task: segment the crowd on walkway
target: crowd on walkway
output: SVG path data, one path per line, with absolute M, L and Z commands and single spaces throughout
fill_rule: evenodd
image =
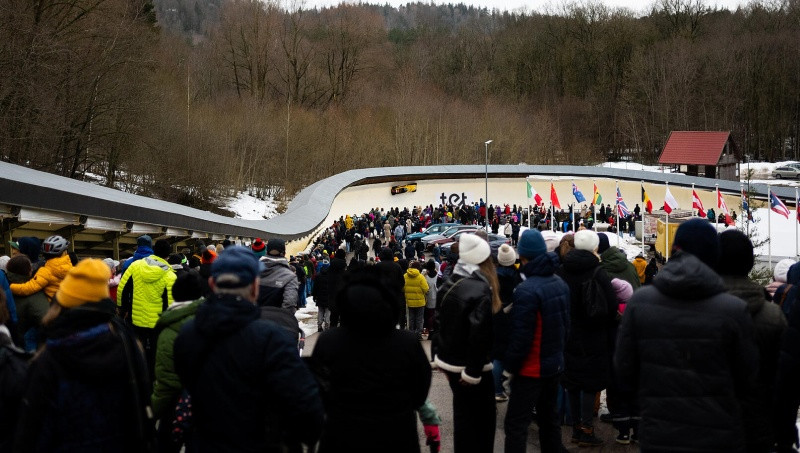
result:
M 11 244 L 12 256 L 0 260 L 0 451 L 188 452 L 251 451 L 420 451 L 420 443 L 439 451 L 441 417 L 427 398 L 434 368 L 446 376 L 451 392 L 454 452 L 493 452 L 499 404 L 508 404 L 503 425 L 505 452 L 524 452 L 535 420 L 542 452 L 563 452 L 562 425 L 571 428 L 571 442 L 581 447 L 637 443 L 642 451 L 795 452 L 800 385 L 800 310 L 794 310 L 800 282 L 800 264 L 785 259 L 774 268 L 774 280 L 764 287 L 748 278 L 754 263 L 752 242 L 735 228 L 718 234 L 708 220 L 692 219 L 678 227 L 670 260 L 661 268 L 641 255 L 632 262 L 601 233 L 584 228 L 574 233 L 557 233 L 538 221 L 524 230 L 526 212 L 515 206 L 478 205 L 376 210 L 338 220 L 298 257 L 288 256 L 282 239 L 256 240 L 244 247 L 226 242 L 175 251 L 168 241 L 139 237 L 135 254 L 123 262 L 75 257 L 65 237 L 21 238 Z M 446 254 L 409 236 L 432 224 L 454 220 L 477 224 L 491 212 L 489 223 L 514 240 L 493 250 L 485 230 L 462 235 Z M 294 315 L 310 296 L 317 303 L 319 335 L 310 358 L 300 357 L 305 338 Z M 602 438 L 596 430 L 599 394 L 604 391 L 616 438 Z M 431 341 L 432 364 L 419 340 Z

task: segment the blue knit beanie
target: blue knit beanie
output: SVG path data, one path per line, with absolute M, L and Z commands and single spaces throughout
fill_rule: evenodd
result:
M 539 255 L 546 253 L 547 251 L 546 245 L 542 236 L 538 230 L 530 229 L 524 231 L 518 242 L 517 249 L 519 256 L 527 259 L 531 259 Z
M 674 240 L 673 250 L 680 250 L 695 256 L 711 268 L 715 269 L 719 260 L 720 250 L 718 235 L 711 223 L 704 219 L 696 218 L 685 222 L 678 227 Z

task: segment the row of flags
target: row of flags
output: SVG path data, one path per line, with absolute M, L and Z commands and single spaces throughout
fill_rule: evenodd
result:
M 789 210 L 773 191 L 769 190 L 770 209 L 788 219 L 790 214 Z M 663 209 L 669 214 L 680 207 L 667 185 Z M 721 210 L 728 224 L 733 223 L 730 213 L 723 196 L 717 187 L 717 208 Z M 706 211 L 696 191 L 692 188 L 692 209 L 697 210 L 697 216 L 706 218 Z M 624 201 L 618 186 L 617 188 L 616 199 L 619 216 L 624 217 L 629 215 L 630 211 Z M 641 200 L 646 213 L 652 213 L 653 203 L 641 184 Z M 527 198 L 534 200 L 537 206 L 543 204 L 543 200 L 527 180 Z M 745 191 L 742 189 L 741 196 L 742 211 L 747 214 L 749 220 L 753 219 Z M 550 196 L 551 203 L 555 209 L 562 209 L 553 183 L 551 183 Z M 572 186 L 573 195 L 578 203 L 586 202 L 586 198 L 573 181 Z M 591 204 L 597 205 L 602 203 L 602 197 L 595 183 L 593 186 L 594 192 Z M 800 223 L 800 209 L 796 209 L 796 218 Z M 800 206 L 800 197 L 796 197 L 794 206 Z

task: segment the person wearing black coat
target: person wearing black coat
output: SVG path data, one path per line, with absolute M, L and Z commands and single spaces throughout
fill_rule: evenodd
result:
M 323 385 L 323 400 L 327 417 L 320 444 L 320 452 L 368 451 L 381 451 L 402 453 L 420 451 L 415 410 L 425 402 L 431 382 L 432 372 L 426 353 L 412 332 L 395 329 L 402 306 L 399 293 L 387 291 L 385 283 L 389 276 L 373 265 L 349 274 L 345 279 L 344 288 L 336 297 L 341 313 L 341 326 L 324 332 L 319 336 L 309 363 Z
M 611 280 L 601 265 L 597 253 L 599 242 L 598 234 L 591 230 L 582 230 L 574 234 L 575 249 L 566 254 L 558 274 L 568 284 L 570 291 L 570 333 L 565 350 L 565 368 L 563 384 L 569 394 L 570 404 L 573 418 L 573 431 L 572 440 L 582 446 L 600 446 L 603 442 L 594 435 L 593 418 L 595 394 L 606 388 L 610 383 L 617 309 L 616 294 L 611 284 Z M 588 316 L 587 300 L 593 297 L 600 305 L 604 304 L 604 312 L 596 316 Z M 592 296 L 585 293 L 596 289 L 600 291 Z
M 328 307 L 330 311 L 330 327 L 336 327 L 339 323 L 339 311 L 336 302 L 336 295 L 342 287 L 342 279 L 346 271 L 347 266 L 344 250 L 338 249 L 330 261 L 330 265 L 328 271 L 329 278 L 328 283 Z
M 723 232 L 719 235 L 721 255 L 717 269 L 729 293 L 742 299 L 746 304 L 754 324 L 754 339 L 759 351 L 758 393 L 746 409 L 751 413 L 746 420 L 751 420 L 757 424 L 746 431 L 754 435 L 747 438 L 748 451 L 768 451 L 774 443 L 773 425 L 770 421 L 770 416 L 773 412 L 773 397 L 781 340 L 787 324 L 786 319 L 778 305 L 770 302 L 765 288 L 749 279 L 748 275 L 753 267 L 754 263 L 753 247 L 749 238 L 739 230 L 731 229 Z
M 777 376 L 775 384 L 775 394 L 773 419 L 777 444 L 777 452 L 781 453 L 788 452 L 795 452 L 792 444 L 798 444 L 798 435 L 796 426 L 798 410 L 800 406 L 800 361 L 800 310 L 793 310 L 788 319 L 788 326 L 783 337 L 779 353 L 779 358 Z
M 144 353 L 133 333 L 115 314 L 116 304 L 108 298 L 109 267 L 102 260 L 86 259 L 71 269 L 63 281 L 43 322 L 44 335 L 48 339 L 31 363 L 20 409 L 14 447 L 9 451 L 22 452 L 65 451 L 155 452 L 154 422 L 149 415 L 150 387 Z
M 438 290 L 436 315 L 437 329 L 432 348 L 435 364 L 446 373 L 453 397 L 454 452 L 493 452 L 496 426 L 496 407 L 490 354 L 493 338 L 492 314 L 498 312 L 501 306 L 495 269 L 490 257 L 491 249 L 486 241 L 473 234 L 465 234 L 459 237 L 459 258 L 452 275 Z
M 318 308 L 318 333 L 330 328 L 330 314 L 329 303 L 331 295 L 331 288 L 332 284 L 330 272 L 330 266 L 326 264 L 316 276 L 314 285 L 312 290 L 312 294 L 314 301 Z
M 279 451 L 280 445 L 299 442 L 314 446 L 322 429 L 323 409 L 318 386 L 313 376 L 299 357 L 297 340 L 282 327 L 270 321 L 260 319 L 261 313 L 256 304 L 259 285 L 259 262 L 251 250 L 240 246 L 230 246 L 215 261 L 211 268 L 213 293 L 197 310 L 195 318 L 184 324 L 174 344 L 175 369 L 184 387 L 191 396 L 193 430 L 190 434 L 198 452 L 234 452 Z
M 627 305 L 620 326 L 614 363 L 620 384 L 637 392 L 640 410 L 639 441 L 643 452 L 745 452 L 749 424 L 744 418 L 752 415 L 745 411 L 749 399 L 757 394 L 758 352 L 753 339 L 753 323 L 745 301 L 727 293 L 722 280 L 712 269 L 717 264 L 719 249 L 716 231 L 707 220 L 693 219 L 682 224 L 676 231 L 671 259 L 661 270 L 652 284 L 636 291 Z
M 498 250 L 498 260 L 497 275 L 500 286 L 499 293 L 503 308 L 493 315 L 493 333 L 494 339 L 491 352 L 495 390 L 495 399 L 500 402 L 507 401 L 508 397 L 503 390 L 502 384 L 503 364 L 506 349 L 508 345 L 508 338 L 510 327 L 508 310 L 512 302 L 514 290 L 521 280 L 519 271 L 514 266 L 517 258 L 516 253 L 509 245 L 503 244 Z

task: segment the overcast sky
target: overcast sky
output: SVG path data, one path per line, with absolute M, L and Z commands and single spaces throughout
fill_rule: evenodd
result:
M 516 10 L 522 8 L 540 11 L 565 3 L 567 1 L 523 0 L 462 0 L 463 3 L 492 9 L 509 10 Z M 655 0 L 600 0 L 610 7 L 623 7 L 628 8 L 640 14 L 648 11 Z M 748 1 L 738 0 L 705 0 L 706 5 L 735 10 L 738 5 L 745 5 Z M 320 6 L 332 6 L 338 4 L 340 0 L 305 0 L 305 4 L 309 7 Z M 379 4 L 387 3 L 395 7 L 406 4 L 409 0 L 367 0 L 362 3 Z M 433 0 L 436 4 L 459 3 L 458 0 L 449 1 L 445 0 Z

